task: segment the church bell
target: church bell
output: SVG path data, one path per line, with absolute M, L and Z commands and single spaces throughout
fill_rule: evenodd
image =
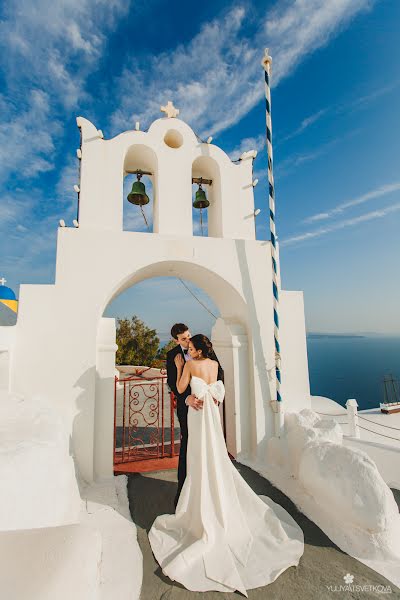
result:
M 199 189 L 196 191 L 195 198 L 193 205 L 194 208 L 199 209 L 207 208 L 210 204 L 206 196 L 206 194 L 202 187 L 201 182 L 199 185 Z
M 149 197 L 147 196 L 144 183 L 140 181 L 142 174 L 138 172 L 137 176 L 137 180 L 133 183 L 131 191 L 128 195 L 127 200 L 134 205 L 141 206 L 145 205 L 149 203 Z

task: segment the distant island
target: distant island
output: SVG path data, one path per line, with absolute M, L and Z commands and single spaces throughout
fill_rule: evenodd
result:
M 356 334 L 341 334 L 319 333 L 309 333 L 305 335 L 308 338 L 318 339 L 323 338 L 364 338 L 368 336 Z

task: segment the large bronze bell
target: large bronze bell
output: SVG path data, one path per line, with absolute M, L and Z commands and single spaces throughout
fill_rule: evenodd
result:
M 140 181 L 141 174 L 137 174 L 138 179 L 133 183 L 131 191 L 127 196 L 127 200 L 134 205 L 141 206 L 145 205 L 149 203 L 149 197 L 147 196 L 144 183 Z
M 196 192 L 195 197 L 195 199 L 193 203 L 193 207 L 197 209 L 201 209 L 209 207 L 210 203 L 207 198 L 205 192 L 202 188 L 201 184 L 199 184 L 199 188 Z

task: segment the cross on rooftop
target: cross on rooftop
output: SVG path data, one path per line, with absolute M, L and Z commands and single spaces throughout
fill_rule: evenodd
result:
M 5 284 L 7 281 L 3 276 L 0 280 L 0 282 L 2 285 L 6 285 Z
M 165 106 L 161 106 L 160 109 L 161 111 L 166 113 L 167 118 L 172 118 L 176 117 L 179 113 L 179 109 L 176 109 L 171 101 L 168 101 L 167 105 Z

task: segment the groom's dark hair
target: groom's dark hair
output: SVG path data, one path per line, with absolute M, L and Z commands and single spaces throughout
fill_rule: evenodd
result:
M 187 331 L 189 328 L 188 326 L 182 323 L 177 323 L 173 325 L 171 329 L 171 335 L 176 341 L 178 335 L 183 333 Z

